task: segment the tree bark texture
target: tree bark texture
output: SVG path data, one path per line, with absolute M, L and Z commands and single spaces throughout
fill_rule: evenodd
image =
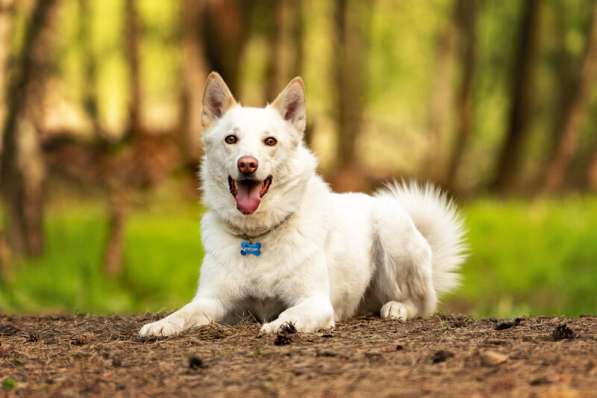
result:
M 128 125 L 125 134 L 127 138 L 129 138 L 140 133 L 142 129 L 142 120 L 143 98 L 141 75 L 140 52 L 140 34 L 141 26 L 135 0 L 125 0 L 125 30 L 124 28 L 126 56 L 129 78 L 128 82 L 129 86 Z
M 6 219 L 7 239 L 11 249 L 15 255 L 40 255 L 43 249 L 43 195 L 44 167 L 39 144 L 39 137 L 28 114 L 28 102 L 43 97 L 43 69 L 48 56 L 50 26 L 59 3 L 57 0 L 39 0 L 34 5 L 26 29 L 23 42 L 7 92 L 7 112 L 2 134 L 3 146 L 3 154 L 0 166 L 0 174 Z
M 508 126 L 505 139 L 499 152 L 495 176 L 489 188 L 496 193 L 506 193 L 512 190 L 519 172 L 522 150 L 530 128 L 531 120 L 533 85 L 536 56 L 539 38 L 542 0 L 528 0 L 521 3 L 523 8 L 519 26 L 518 44 L 514 56 L 515 61 L 512 73 L 511 101 Z
M 447 170 L 445 185 L 450 189 L 456 189 L 458 172 L 473 129 L 473 86 L 476 63 L 477 41 L 477 34 L 476 29 L 478 0 L 456 0 L 454 13 L 459 36 L 459 52 L 461 76 L 460 83 L 456 98 L 456 123 L 455 140 Z
M 554 192 L 561 189 L 565 179 L 568 166 L 576 150 L 578 138 L 586 116 L 591 94 L 597 71 L 597 2 L 594 2 L 592 8 L 591 26 L 588 33 L 582 62 L 572 87 L 571 101 L 567 105 L 563 120 L 561 133 L 548 166 L 545 178 L 545 189 L 549 192 Z
M 358 159 L 356 148 L 359 135 L 362 131 L 362 126 L 366 100 L 369 50 L 370 45 L 372 6 L 369 2 L 362 2 L 354 0 L 336 0 L 334 21 L 335 33 L 335 50 L 334 63 L 335 89 L 335 122 L 337 134 L 337 143 L 336 152 L 337 170 L 344 170 L 357 167 Z
M 205 7 L 205 2 L 201 0 L 184 0 L 181 10 L 182 30 L 182 74 L 180 128 L 179 144 L 185 168 L 192 171 L 193 179 L 196 174 L 197 162 L 201 154 L 199 145 L 202 128 L 201 120 L 202 94 L 205 76 L 208 72 L 204 63 L 201 27 L 203 22 L 202 17 Z
M 201 26 L 203 31 L 203 44 L 206 57 L 206 62 L 210 70 L 214 70 L 220 73 L 233 93 L 238 96 L 240 73 L 240 66 L 243 51 L 248 41 L 250 28 L 249 23 L 251 12 L 252 2 L 240 0 L 212 0 L 207 2 Z

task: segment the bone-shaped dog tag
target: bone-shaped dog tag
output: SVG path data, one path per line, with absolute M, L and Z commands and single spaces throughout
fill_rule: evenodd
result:
M 261 243 L 259 242 L 253 243 L 246 241 L 242 241 L 240 246 L 241 246 L 240 254 L 244 256 L 251 254 L 256 256 L 260 256 L 261 254 Z

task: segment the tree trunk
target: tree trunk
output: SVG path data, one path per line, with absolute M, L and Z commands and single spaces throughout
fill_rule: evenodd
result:
M 587 184 L 590 191 L 597 192 L 597 147 L 593 154 L 587 170 L 587 174 L 586 176 L 587 180 Z
M 357 140 L 362 128 L 367 89 L 368 61 L 368 53 L 370 41 L 372 9 L 371 3 L 352 0 L 335 0 L 335 57 L 334 61 L 335 91 L 335 122 L 337 135 L 336 156 L 336 174 L 337 186 L 342 185 L 341 189 L 356 189 L 361 183 L 357 181 L 359 169 L 358 165 L 359 161 L 356 151 Z M 349 185 L 352 179 L 355 186 Z
M 455 19 L 459 34 L 461 73 L 461 80 L 459 90 L 456 99 L 457 122 L 456 133 L 456 139 L 450 161 L 448 165 L 447 173 L 445 183 L 450 189 L 455 189 L 457 184 L 457 174 L 461 164 L 464 153 L 472 132 L 473 122 L 473 84 L 476 61 L 477 34 L 476 31 L 477 9 L 478 5 L 476 0 L 457 0 L 455 4 Z
M 127 204 L 124 193 L 110 192 L 108 200 L 108 225 L 107 240 L 104 251 L 104 272 L 109 277 L 114 277 L 122 271 L 124 239 L 126 221 L 126 214 Z
M 128 191 L 136 188 L 136 173 L 142 179 L 146 171 L 141 166 L 137 171 L 124 165 L 120 167 L 108 167 L 103 176 L 103 183 L 107 192 L 108 198 L 107 212 L 109 223 L 107 240 L 104 248 L 103 263 L 104 273 L 109 277 L 113 277 L 121 272 L 124 241 L 124 233 L 126 222 L 126 198 Z M 143 141 L 142 111 L 143 107 L 141 74 L 140 73 L 140 50 L 139 41 L 141 28 L 135 0 L 126 0 L 124 4 L 125 24 L 125 35 L 126 57 L 129 75 L 129 115 L 128 124 L 122 140 L 132 146 L 132 151 L 142 151 L 138 147 Z M 100 156 L 109 164 L 118 165 L 118 156 L 111 156 L 109 147 L 102 147 Z
M 284 48 L 286 42 L 285 33 L 287 26 L 284 16 L 284 7 L 283 0 L 264 1 L 265 22 L 264 35 L 267 43 L 268 51 L 264 73 L 264 99 L 269 102 L 273 101 L 283 86 L 284 74 L 283 64 Z
M 192 172 L 194 179 L 196 174 L 197 164 L 201 151 L 199 145 L 199 140 L 202 129 L 201 120 L 202 94 L 205 77 L 207 73 L 203 58 L 203 47 L 201 41 L 201 31 L 202 15 L 205 5 L 202 0 L 184 0 L 181 10 L 182 30 L 182 72 L 180 132 L 179 142 L 185 168 Z
M 238 95 L 240 73 L 240 63 L 242 59 L 242 54 L 249 37 L 249 21 L 253 2 L 238 0 L 212 0 L 207 2 L 201 26 L 203 30 L 203 44 L 207 63 L 210 70 L 218 71 L 222 76 L 233 93 Z
M 0 132 L 2 130 L 6 109 L 5 110 L 6 103 L 5 94 L 7 90 L 6 86 L 9 67 L 9 60 L 11 45 L 11 38 L 13 26 L 14 12 L 15 7 L 14 0 L 0 0 Z
M 561 134 L 547 169 L 545 180 L 545 189 L 549 192 L 558 191 L 562 187 L 568 166 L 576 149 L 578 139 L 590 100 L 591 90 L 597 71 L 597 2 L 593 2 L 591 25 L 586 41 L 586 45 L 582 62 L 573 86 L 571 100 L 567 105 L 563 120 Z
M 443 170 L 443 152 L 440 147 L 447 131 L 446 127 L 449 123 L 450 104 L 453 94 L 452 86 L 454 49 L 455 29 L 453 18 L 449 18 L 441 28 L 435 39 L 434 70 L 431 85 L 431 95 L 428 114 L 428 126 L 427 149 L 421 166 L 422 174 L 430 180 L 438 182 L 446 180 Z
M 0 0 L 0 131 L 3 131 L 4 120 L 6 109 L 6 102 L 5 97 L 6 91 L 7 77 L 9 69 L 9 60 L 11 44 L 11 37 L 13 26 L 13 22 L 15 7 L 13 0 Z M 0 229 L 0 277 L 6 273 L 11 262 L 10 249 L 4 232 Z M 0 154 L 2 151 L 1 145 L 0 147 Z M 2 141 L 0 136 L 0 145 Z
M 303 0 L 285 0 L 289 15 L 288 17 L 292 23 L 290 30 L 290 40 L 291 46 L 287 51 L 294 55 L 290 68 L 290 72 L 289 77 L 292 78 L 301 75 L 303 68 L 304 46 L 303 42 L 304 28 L 304 21 Z
M 97 97 L 97 75 L 96 58 L 92 46 L 92 39 L 90 29 L 92 23 L 91 18 L 89 0 L 79 0 L 78 4 L 79 20 L 79 38 L 83 54 L 83 74 L 85 83 L 83 94 L 83 107 L 92 125 L 94 135 L 102 137 L 104 136 L 99 117 L 99 107 Z
M 125 41 L 126 55 L 129 77 L 129 103 L 128 107 L 129 115 L 127 130 L 125 133 L 128 138 L 140 133 L 142 128 L 142 120 L 143 98 L 140 65 L 140 49 L 139 40 L 141 28 L 135 0 L 125 0 Z
M 292 55 L 291 63 L 289 69 L 288 79 L 302 75 L 303 71 L 304 47 L 303 39 L 304 37 L 304 0 L 285 0 L 287 7 L 290 20 L 289 45 L 286 52 Z M 307 118 L 307 124 L 305 132 L 305 142 L 309 147 L 312 143 L 313 130 L 314 128 L 312 118 Z
M 302 59 L 302 0 L 279 0 L 269 3 L 268 21 L 265 33 L 268 45 L 268 58 L 264 76 L 266 81 L 265 92 L 266 101 L 272 101 L 291 79 L 300 74 Z
M 34 6 L 25 32 L 23 44 L 16 66 L 14 76 L 9 85 L 7 95 L 7 114 L 3 129 L 3 153 L 0 171 L 7 229 L 7 238 L 12 251 L 17 255 L 23 254 L 40 255 L 43 248 L 43 192 L 44 170 L 39 145 L 39 138 L 31 122 L 27 120 L 28 101 L 43 97 L 40 80 L 43 75 L 43 64 L 48 60 L 49 36 L 49 27 L 58 5 L 58 0 L 39 0 Z
M 531 118 L 534 71 L 534 67 L 539 39 L 541 4 L 541 0 L 530 0 L 522 2 L 523 11 L 519 27 L 519 40 L 514 57 L 515 61 L 512 76 L 511 103 L 508 128 L 505 139 L 501 148 L 496 168 L 496 174 L 490 185 L 491 190 L 498 193 L 506 193 L 512 189 L 516 181 L 516 177 L 519 171 L 521 154 L 525 139 L 528 134 Z
M 265 100 L 271 102 L 292 78 L 301 75 L 304 49 L 303 40 L 303 0 L 276 0 L 266 2 L 269 11 L 265 34 L 268 47 L 267 61 L 264 75 L 265 85 L 264 96 Z M 305 141 L 310 145 L 312 136 L 312 125 L 309 118 L 305 134 Z
M 4 232 L 0 230 L 0 283 L 2 280 L 4 275 L 8 273 L 11 267 L 12 261 L 11 251 Z
M 569 34 L 569 27 L 567 21 L 568 17 L 567 13 L 568 7 L 563 3 L 554 2 L 554 20 L 552 25 L 554 40 L 554 74 L 556 74 L 557 88 L 558 95 L 554 99 L 552 121 L 553 127 L 548 148 L 546 148 L 547 162 L 555 151 L 558 142 L 562 134 L 566 112 L 573 100 L 574 95 L 573 91 L 578 73 L 580 61 L 573 57 L 568 46 L 566 38 Z M 545 177 L 544 169 L 541 179 Z

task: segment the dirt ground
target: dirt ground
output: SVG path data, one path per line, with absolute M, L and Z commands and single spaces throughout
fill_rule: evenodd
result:
M 215 325 L 193 330 L 173 338 L 142 340 L 135 336 L 142 323 L 157 319 L 158 314 L 128 317 L 64 316 L 22 317 L 0 316 L 0 396 L 70 396 L 135 397 L 139 396 L 350 397 L 411 397 L 428 396 L 481 397 L 510 396 L 537 397 L 597 397 L 597 317 L 587 316 L 574 319 L 544 317 L 512 320 L 475 320 L 462 316 L 441 316 L 403 323 L 370 317 L 339 323 L 335 330 L 311 335 L 293 333 L 292 328 L 276 336 L 258 337 L 258 325 L 249 323 L 233 326 Z

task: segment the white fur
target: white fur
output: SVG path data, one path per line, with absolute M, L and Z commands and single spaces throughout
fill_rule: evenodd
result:
M 464 259 L 462 224 L 451 202 L 438 190 L 429 185 L 393 185 L 373 196 L 354 193 L 334 194 L 316 173 L 316 158 L 302 143 L 302 130 L 284 119 L 275 107 L 251 108 L 234 105 L 204 133 L 205 154 L 202 164 L 201 177 L 204 203 L 208 209 L 201 222 L 202 238 L 205 251 L 197 294 L 191 302 L 162 320 L 143 326 L 139 335 L 173 335 L 190 327 L 205 325 L 211 322 L 228 322 L 249 313 L 263 323 L 262 333 L 274 333 L 284 322 L 292 322 L 299 331 L 310 332 L 334 326 L 334 322 L 373 310 L 385 318 L 404 320 L 434 313 L 439 294 L 454 288 L 458 281 L 456 271 Z M 237 177 L 236 161 L 242 155 L 252 155 L 259 160 L 258 178 L 273 176 L 273 184 L 254 214 L 244 215 L 236 209 L 234 199 L 228 190 L 227 176 Z M 240 233 L 255 234 L 273 229 L 259 240 L 263 246 L 261 256 L 240 256 Z M 226 145 L 223 140 L 232 130 L 240 139 L 236 145 Z M 265 136 L 275 136 L 279 143 L 274 147 L 267 147 L 261 142 Z

